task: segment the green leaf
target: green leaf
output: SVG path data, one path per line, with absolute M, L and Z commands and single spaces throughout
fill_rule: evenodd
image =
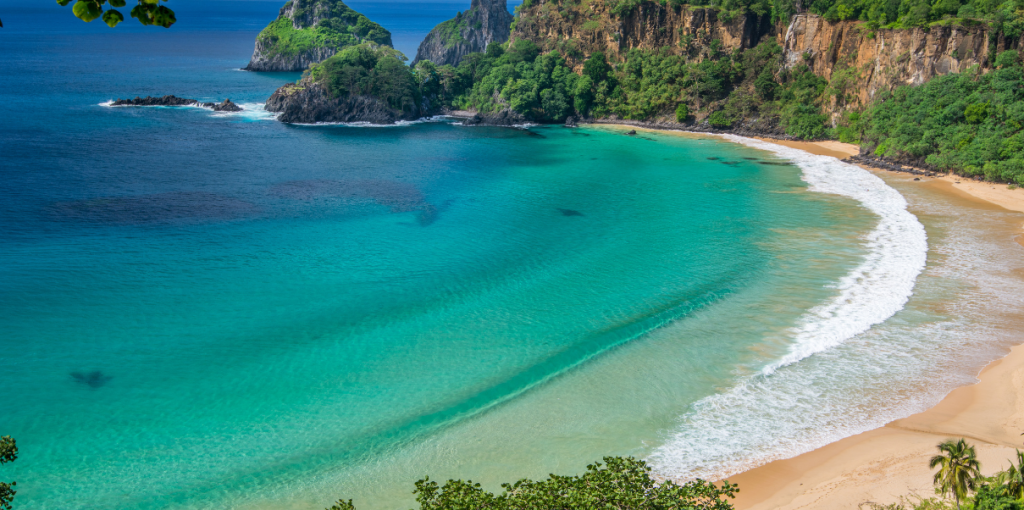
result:
M 174 12 L 165 6 L 158 6 L 153 14 L 153 24 L 168 28 L 176 22 L 176 18 Z
M 91 22 L 102 15 L 102 10 L 99 3 L 93 0 L 78 0 L 73 8 L 73 13 L 79 18 L 86 22 Z
M 111 9 L 107 11 L 103 14 L 103 20 L 106 24 L 112 28 L 124 20 L 123 15 L 119 11 Z
M 110 3 L 111 7 L 118 8 L 127 6 L 126 5 L 126 1 L 124 0 L 109 0 L 109 5 Z
M 69 4 L 71 0 L 56 0 L 59 5 L 64 6 L 68 5 Z
M 144 5 L 140 3 L 140 4 L 134 7 L 130 12 L 131 17 L 136 18 L 142 25 L 153 25 L 150 12 L 153 8 L 152 6 Z

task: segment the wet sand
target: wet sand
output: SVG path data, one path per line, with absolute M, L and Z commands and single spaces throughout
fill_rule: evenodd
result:
M 991 475 L 1007 467 L 1017 447 L 1024 446 L 1024 345 L 1017 345 L 1004 357 L 991 362 L 979 374 L 977 383 L 955 389 L 932 408 L 873 430 L 843 439 L 789 459 L 778 460 L 730 477 L 741 489 L 734 503 L 737 510 L 865 509 L 872 505 L 935 497 L 929 460 L 936 452 L 936 445 L 946 439 L 963 437 L 975 445 L 984 475 Z M 950 176 L 909 181 L 908 176 L 865 167 L 891 184 L 917 186 L 924 191 L 938 194 L 968 215 L 974 209 L 1024 212 L 1024 189 L 1011 190 L 1005 185 L 972 181 Z M 836 142 L 803 142 L 760 139 L 767 142 L 843 159 L 859 152 L 858 146 Z M 1014 231 L 1019 232 L 1015 239 L 1024 247 L 1024 219 L 1024 215 L 992 230 L 997 242 L 1010 242 Z M 1005 312 L 1011 323 L 1021 325 L 1015 331 L 1024 332 L 1024 310 L 1012 310 Z M 1013 344 L 1024 343 L 1024 333 L 1016 333 Z M 1024 274 L 1020 274 L 1021 292 L 1024 296 Z M 691 136 L 715 136 L 695 133 Z
M 741 491 L 735 502 L 737 510 L 863 509 L 871 503 L 887 504 L 909 499 L 934 497 L 933 472 L 927 465 L 938 443 L 947 439 L 963 437 L 976 446 L 984 475 L 991 475 L 1007 467 L 1016 447 L 1023 447 L 1021 435 L 1024 430 L 1024 345 L 1018 345 L 1006 357 L 994 361 L 982 370 L 977 384 L 957 388 L 930 410 L 887 424 L 883 427 L 844 439 L 790 459 L 779 460 L 732 477 L 729 481 L 740 484 Z M 949 176 L 940 178 L 925 178 L 915 184 L 960 202 L 965 212 L 972 208 L 1001 209 L 1024 212 L 1024 189 L 1011 190 L 1005 185 L 979 182 Z M 817 154 L 842 158 L 857 153 L 857 146 L 835 142 L 797 142 L 764 140 Z M 866 168 L 884 179 L 898 179 L 899 174 Z M 1024 331 L 1024 320 L 1020 320 L 1020 331 Z M 1016 239 L 1024 245 L 1024 235 Z

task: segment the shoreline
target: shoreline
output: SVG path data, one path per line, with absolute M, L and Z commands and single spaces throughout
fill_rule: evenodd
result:
M 986 364 L 976 377 L 975 383 L 957 387 L 927 410 L 787 459 L 777 460 L 727 478 L 741 488 L 733 504 L 737 510 L 866 509 L 873 504 L 882 505 L 935 497 L 928 461 L 935 452 L 935 445 L 949 438 L 963 437 L 975 445 L 985 476 L 1006 468 L 1016 449 L 1022 446 L 1024 427 L 1024 336 L 1013 339 L 1015 345 L 1002 356 Z M 1010 190 L 1007 185 L 975 181 L 948 175 L 920 178 L 921 183 L 910 181 L 958 203 L 955 207 L 1024 212 L 1024 190 Z M 832 141 L 811 142 L 773 139 L 757 136 L 757 140 L 843 160 L 859 153 L 858 146 Z M 601 124 L 606 126 L 708 138 L 716 134 L 655 129 L 626 124 Z M 1016 225 L 1015 240 L 1024 248 L 1024 215 Z M 877 175 L 895 178 L 900 173 L 857 165 Z

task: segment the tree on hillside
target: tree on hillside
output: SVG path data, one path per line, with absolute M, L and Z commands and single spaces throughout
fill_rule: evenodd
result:
M 1018 500 L 1024 500 L 1024 452 L 1016 450 L 1017 460 L 1016 465 L 1011 459 L 1010 464 L 1008 469 L 999 473 L 995 478 L 996 482 L 1003 487 L 1003 492 L 1008 496 Z
M 0 437 L 0 465 L 16 460 L 18 452 L 15 440 L 8 436 Z M 6 483 L 0 481 L 0 509 L 9 510 L 12 508 L 11 503 L 16 492 L 12 487 L 16 485 L 16 482 Z
M 590 464 L 583 475 L 575 476 L 550 475 L 548 479 L 539 481 L 524 479 L 512 484 L 501 484 L 504 491 L 500 496 L 483 490 L 480 484 L 471 481 L 449 480 L 442 486 L 428 478 L 416 482 L 415 494 L 421 510 L 481 509 L 498 510 L 542 510 L 583 508 L 592 509 L 675 510 L 733 510 L 726 498 L 732 498 L 739 488 L 724 481 L 720 486 L 700 479 L 680 485 L 668 480 L 659 485 L 650 475 L 651 468 L 643 461 L 632 458 L 605 457 L 603 463 Z M 356 510 L 351 501 L 340 500 L 327 510 Z
M 934 475 L 934 482 L 943 494 L 953 493 L 958 509 L 960 509 L 960 501 L 967 497 L 968 492 L 976 491 L 978 481 L 981 477 L 980 470 L 980 464 L 976 457 L 975 448 L 962 438 L 957 441 L 950 440 L 940 443 L 937 447 L 940 453 L 931 458 L 929 468 L 939 467 L 939 471 Z

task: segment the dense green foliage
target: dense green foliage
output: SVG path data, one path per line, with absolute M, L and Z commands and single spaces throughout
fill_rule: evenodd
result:
M 866 21 L 868 29 L 887 28 L 904 28 L 942 24 L 969 24 L 981 22 L 992 23 L 1010 38 L 1018 38 L 1024 31 L 1024 1 L 1018 0 L 784 0 L 654 0 L 661 4 L 676 7 L 684 5 L 713 7 L 719 9 L 719 18 L 728 21 L 737 16 L 750 13 L 760 16 L 770 15 L 773 22 L 787 22 L 790 17 L 803 9 L 822 16 L 830 21 L 851 20 Z M 604 0 L 616 16 L 628 16 L 646 0 Z
M 383 45 L 391 46 L 391 33 L 381 26 L 349 7 L 339 0 L 292 0 L 298 2 L 293 17 L 298 23 L 287 17 L 280 17 L 265 28 L 258 36 L 258 41 L 262 42 L 267 50 L 268 55 L 298 55 L 315 48 L 331 48 L 338 49 L 368 41 Z M 310 11 L 317 8 L 321 9 L 328 8 L 327 15 L 313 27 L 304 22 Z M 291 1 L 285 7 L 291 6 Z
M 952 494 L 959 508 L 961 501 L 965 500 L 968 494 L 976 489 L 980 476 L 980 464 L 977 459 L 974 447 L 961 438 L 957 441 L 948 440 L 938 445 L 940 453 L 931 458 L 929 468 L 939 468 L 934 477 L 934 483 L 943 494 Z
M 463 32 L 470 27 L 469 19 L 476 13 L 472 9 L 464 13 L 458 12 L 455 18 L 441 23 L 433 29 L 439 36 L 445 47 L 450 48 L 464 41 Z M 482 22 L 475 21 L 472 28 L 477 29 L 482 28 Z
M 413 70 L 404 64 L 405 57 L 402 53 L 389 47 L 376 45 L 371 43 L 365 43 L 347 48 L 308 70 L 308 75 L 313 81 L 323 83 L 333 97 L 347 97 L 351 95 L 365 95 L 377 97 L 395 109 L 405 111 L 415 111 L 422 100 L 422 92 Z
M 1013 182 L 1024 185 L 1024 74 L 1017 51 L 1010 50 L 998 55 L 1000 68 L 984 74 L 977 69 L 962 73 L 937 77 L 920 86 L 899 88 L 890 94 L 883 94 L 869 109 L 860 121 L 863 125 L 863 143 L 878 156 L 914 162 L 925 162 L 943 170 L 950 170 L 969 176 L 983 176 L 988 180 Z
M 0 465 L 17 460 L 18 450 L 15 440 L 9 436 L 4 436 L 0 438 Z M 16 491 L 11 487 L 16 486 L 15 482 L 8 483 L 0 482 L 0 509 L 10 510 L 12 508 L 11 503 L 16 493 Z
M 123 14 L 116 9 L 127 6 L 126 0 L 77 0 L 73 6 L 73 15 L 86 22 L 91 22 L 99 17 L 112 28 L 124 20 Z M 130 15 L 144 25 L 153 25 L 168 28 L 176 22 L 176 18 L 174 12 L 165 6 L 159 5 L 160 1 L 166 2 L 167 0 L 138 0 L 138 4 L 130 10 Z M 56 0 L 59 5 L 66 6 L 73 0 Z M 103 6 L 108 4 L 111 8 L 105 10 Z
M 643 461 L 630 458 L 606 457 L 603 463 L 590 464 L 583 475 L 569 476 L 550 475 L 548 479 L 539 481 L 526 479 L 500 485 L 505 491 L 497 495 L 483 490 L 480 485 L 471 481 L 449 480 L 442 486 L 428 478 L 416 482 L 414 493 L 421 510 L 567 510 L 571 509 L 692 510 L 729 510 L 733 507 L 728 501 L 739 489 L 725 481 L 719 486 L 701 479 L 680 485 L 667 481 L 659 485 L 650 475 L 651 468 Z M 341 500 L 327 510 L 355 510 L 351 501 Z

